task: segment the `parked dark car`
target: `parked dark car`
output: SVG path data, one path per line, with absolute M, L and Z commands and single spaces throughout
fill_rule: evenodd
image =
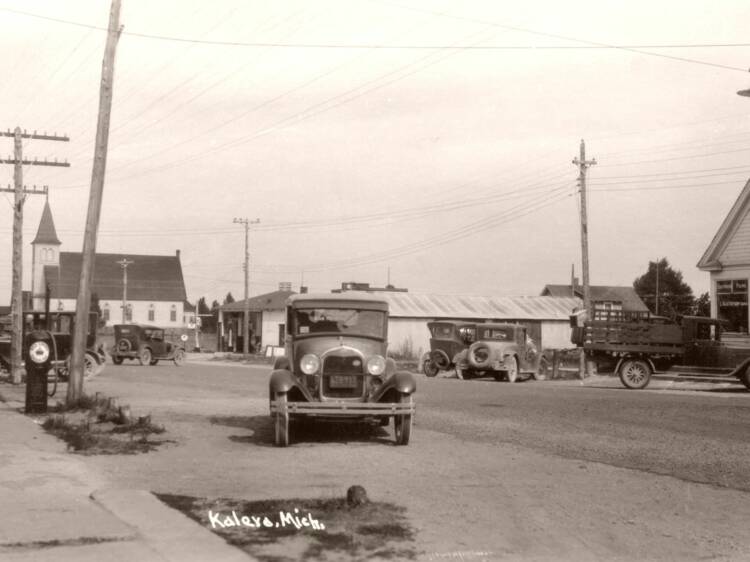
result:
M 456 368 L 459 378 L 466 378 L 480 374 L 491 373 L 496 380 L 506 380 L 514 383 L 523 375 L 531 376 L 535 379 L 542 379 L 546 377 L 548 366 L 547 361 L 528 334 L 526 326 L 518 324 L 499 323 L 476 324 L 477 340 L 456 358 Z
M 345 293 L 317 295 L 304 294 L 292 296 L 287 301 L 286 316 L 285 356 L 277 359 L 269 383 L 270 412 L 275 424 L 275 445 L 286 447 L 290 440 L 290 422 L 303 422 L 310 419 L 334 421 L 357 421 L 377 423 L 385 427 L 393 417 L 396 445 L 408 445 L 415 406 L 413 400 L 416 384 L 411 372 L 397 371 L 394 360 L 387 357 L 388 304 L 375 296 Z
M 455 367 L 457 356 L 476 340 L 476 323 L 472 322 L 446 321 L 437 321 L 426 323 L 431 335 L 430 342 L 430 350 L 422 358 L 422 370 L 429 377 L 435 376 L 441 371 L 448 371 Z
M 185 350 L 182 345 L 165 339 L 165 329 L 147 325 L 131 324 L 114 325 L 115 344 L 111 352 L 111 356 L 115 365 L 121 365 L 124 359 L 138 360 L 141 365 L 155 365 L 161 360 L 170 360 L 179 366 L 185 361 Z
M 25 311 L 23 315 L 24 347 L 25 350 L 25 336 L 35 330 L 49 331 L 53 337 L 54 345 L 51 351 L 53 370 L 52 374 L 64 379 L 68 378 L 69 371 L 69 359 L 71 353 L 76 311 L 56 311 L 52 312 L 32 311 Z M 91 376 L 100 372 L 104 367 L 106 356 L 103 347 L 97 340 L 97 330 L 99 318 L 97 312 L 91 312 L 89 316 L 84 359 L 84 376 Z M 0 336 L 0 365 L 9 370 L 10 365 L 10 324 L 5 324 L 8 330 L 6 337 Z

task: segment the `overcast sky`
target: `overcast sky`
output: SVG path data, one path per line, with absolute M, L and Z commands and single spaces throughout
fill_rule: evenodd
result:
M 580 275 L 581 258 L 576 166 L 571 163 L 585 138 L 588 158 L 598 159 L 588 174 L 591 284 L 631 285 L 651 261 L 666 256 L 698 294 L 708 289 L 708 275 L 694 267 L 750 175 L 750 100 L 735 93 L 750 86 L 749 2 L 745 1 L 515 2 L 373 0 L 261 1 L 122 0 L 122 35 L 117 48 L 111 134 L 97 251 L 171 255 L 180 248 L 189 299 L 223 300 L 227 292 L 243 297 L 244 230 L 232 218 L 261 219 L 251 230 L 251 295 L 271 291 L 283 280 L 324 292 L 346 281 L 392 284 L 420 293 L 483 295 L 537 295 L 547 283 L 569 283 L 572 263 Z M 49 186 L 49 199 L 63 251 L 80 251 L 90 185 L 100 77 L 110 4 L 107 0 L 0 0 L 0 129 L 20 128 L 70 135 L 70 142 L 24 141 L 24 157 L 69 159 L 71 168 L 25 167 L 24 184 Z M 11 275 L 12 193 L 0 196 L 0 303 L 10 302 Z M 25 290 L 31 285 L 31 247 L 45 199 L 30 195 L 24 209 Z M 12 155 L 13 139 L 0 136 L 0 156 Z M 2 165 L 0 183 L 13 183 L 12 166 Z

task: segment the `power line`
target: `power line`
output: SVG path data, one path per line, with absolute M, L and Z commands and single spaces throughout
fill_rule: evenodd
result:
M 508 30 L 581 43 L 602 48 L 616 49 L 639 54 L 669 59 L 689 63 L 743 72 L 747 72 L 747 69 L 681 57 L 639 50 L 639 48 L 630 46 L 620 46 L 588 40 L 571 37 L 560 34 L 543 32 L 517 26 L 513 26 L 494 22 L 450 14 L 443 12 L 436 12 L 429 10 L 408 6 L 404 6 L 383 1 L 378 1 L 377 3 L 402 9 L 439 15 L 442 17 L 474 23 L 494 26 Z
M 643 48 L 658 49 L 711 48 L 727 48 L 750 47 L 750 43 L 682 43 L 660 44 L 636 44 L 614 45 L 598 43 L 530 30 L 443 13 L 437 13 L 409 7 L 397 6 L 402 8 L 415 10 L 467 21 L 504 27 L 518 31 L 568 40 L 591 43 L 587 45 L 462 45 L 453 46 L 442 44 L 435 45 L 370 43 L 366 44 L 346 43 L 292 43 L 270 42 L 253 42 L 218 40 L 211 40 L 143 33 L 123 30 L 122 35 L 146 39 L 203 45 L 260 48 L 322 49 L 409 50 L 441 50 L 449 48 L 456 48 L 464 50 L 531 50 L 535 51 L 550 50 L 615 49 L 638 49 Z M 0 8 L 0 10 L 19 15 L 95 30 L 106 31 L 104 27 L 7 8 Z M 702 62 L 671 57 L 688 62 Z

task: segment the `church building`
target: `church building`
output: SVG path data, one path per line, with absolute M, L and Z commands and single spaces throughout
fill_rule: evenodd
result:
M 164 256 L 126 254 L 96 253 L 91 294 L 97 296 L 105 324 L 134 323 L 152 324 L 166 328 L 180 328 L 195 320 L 195 309 L 187 303 L 179 249 L 174 255 Z M 49 203 L 46 201 L 36 237 L 32 242 L 32 305 L 35 310 L 44 310 L 46 297 L 50 299 L 49 310 L 75 310 L 82 263 L 82 252 L 61 252 L 62 243 L 57 235 Z

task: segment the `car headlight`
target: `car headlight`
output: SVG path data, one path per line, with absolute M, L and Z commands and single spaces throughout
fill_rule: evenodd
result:
M 307 375 L 315 374 L 319 370 L 320 366 L 320 360 L 317 355 L 311 354 L 307 354 L 302 357 L 300 363 L 300 367 L 303 373 Z
M 29 356 L 31 360 L 35 363 L 39 364 L 43 363 L 47 361 L 50 355 L 50 351 L 49 347 L 46 342 L 40 341 L 36 341 L 31 344 L 29 348 Z
M 367 372 L 372 375 L 376 376 L 380 376 L 385 372 L 386 364 L 385 359 L 381 356 L 377 355 L 369 358 L 366 364 Z

